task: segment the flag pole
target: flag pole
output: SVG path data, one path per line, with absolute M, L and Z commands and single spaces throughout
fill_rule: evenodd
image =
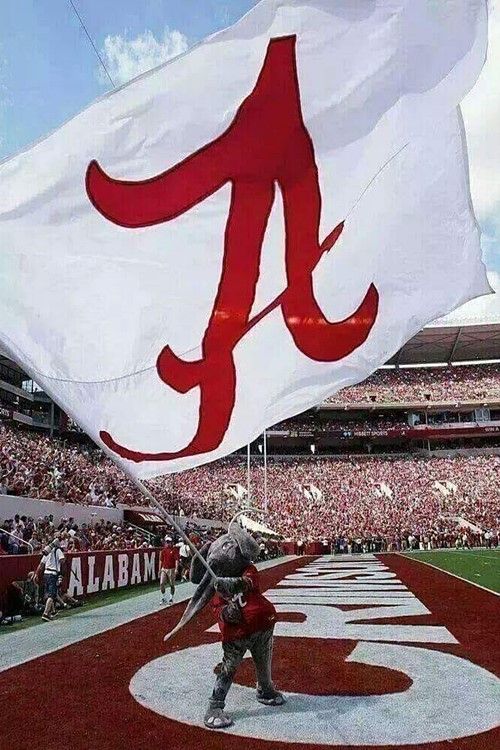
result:
M 207 561 L 199 552 L 187 535 L 175 520 L 154 496 L 148 488 L 136 476 L 131 473 L 121 464 L 119 464 L 122 470 L 134 485 L 149 502 L 155 507 L 158 512 L 177 532 L 190 548 L 193 554 L 200 562 L 213 578 L 215 580 L 217 577 L 213 570 Z
M 268 509 L 268 495 L 267 472 L 267 431 L 268 430 L 264 429 L 263 436 L 263 445 L 264 467 L 264 510 L 267 515 Z

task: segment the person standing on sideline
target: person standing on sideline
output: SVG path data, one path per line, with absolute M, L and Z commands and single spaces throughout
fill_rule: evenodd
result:
M 181 581 L 189 581 L 189 576 L 190 568 L 192 552 L 190 546 L 185 542 L 183 542 L 178 546 L 180 559 L 179 566 L 179 570 L 181 578 Z
M 170 587 L 170 595 L 168 603 L 172 605 L 175 591 L 175 584 L 176 576 L 179 564 L 179 549 L 173 545 L 173 539 L 169 536 L 165 536 L 165 545 L 161 552 L 160 573 L 161 604 L 166 604 L 165 594 L 167 581 Z
M 41 618 L 47 621 L 53 620 L 57 614 L 55 604 L 57 599 L 58 587 L 62 579 L 65 557 L 58 539 L 54 539 L 52 543 L 44 548 L 42 557 L 36 572 L 35 576 L 38 581 L 43 570 L 43 575 L 45 602 L 45 608 Z

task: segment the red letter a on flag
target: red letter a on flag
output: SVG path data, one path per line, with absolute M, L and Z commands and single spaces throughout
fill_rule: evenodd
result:
M 298 349 L 309 358 L 324 362 L 337 361 L 351 353 L 366 340 L 377 316 L 379 294 L 372 284 L 358 309 L 346 320 L 331 323 L 325 318 L 314 296 L 313 273 L 323 253 L 330 250 L 344 229 L 340 224 L 322 243 L 319 239 L 321 198 L 313 145 L 302 116 L 295 52 L 295 36 L 271 40 L 255 88 L 240 106 L 230 127 L 218 138 L 167 171 L 148 180 L 133 182 L 115 180 L 106 175 L 95 161 L 90 164 L 87 173 L 87 192 L 94 206 L 110 221 L 128 228 L 143 227 L 175 219 L 228 183 L 232 185 L 231 204 L 225 231 L 223 265 L 218 291 L 202 343 L 202 357 L 196 362 L 182 361 L 167 345 L 158 357 L 157 368 L 160 378 L 177 392 L 184 393 L 198 386 L 200 390 L 199 422 L 195 435 L 186 447 L 176 452 L 147 453 L 120 446 L 108 432 L 100 432 L 103 442 L 123 458 L 135 461 L 164 461 L 215 451 L 224 439 L 234 409 L 237 377 L 234 361 L 234 350 L 241 338 L 273 309 L 280 306 L 288 329 Z M 262 245 L 277 186 L 282 193 L 284 206 L 287 287 L 277 299 L 255 317 L 250 319 L 258 278 Z

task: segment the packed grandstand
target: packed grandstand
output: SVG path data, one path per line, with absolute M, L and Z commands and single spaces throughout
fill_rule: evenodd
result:
M 472 328 L 443 328 L 436 344 L 436 329 L 426 329 L 398 353 L 389 367 L 378 371 L 363 383 L 344 389 L 314 410 L 271 427 L 266 434 L 266 452 L 261 439 L 252 444 L 250 466 L 244 451 L 175 476 L 155 479 L 148 484 L 164 508 L 196 525 L 199 518 L 224 524 L 248 501 L 265 511 L 260 520 L 276 537 L 302 546 L 316 540 L 339 552 L 355 546 L 393 551 L 413 546 L 432 547 L 498 543 L 500 474 L 500 363 L 492 362 L 462 363 L 470 355 L 497 360 L 500 349 L 498 325 Z M 1 366 L 0 491 L 8 496 L 49 500 L 93 508 L 136 508 L 145 505 L 144 498 L 113 463 L 6 357 Z M 152 538 L 123 522 L 68 522 L 68 512 L 59 525 L 66 549 L 136 548 L 150 544 Z M 3 531 L 16 531 L 36 548 L 45 542 L 51 529 L 48 516 L 42 512 L 38 518 L 4 518 Z M 4 551 L 21 551 L 6 534 L 1 542 Z M 437 364 L 444 348 L 448 348 L 447 365 Z M 417 367 L 418 357 L 426 359 Z

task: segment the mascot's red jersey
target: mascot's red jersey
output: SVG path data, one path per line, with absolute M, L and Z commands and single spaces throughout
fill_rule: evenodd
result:
M 241 609 L 242 619 L 238 624 L 232 624 L 225 622 L 222 618 L 222 611 L 228 601 L 218 594 L 213 597 L 213 606 L 218 618 L 218 622 L 223 642 L 228 642 L 244 638 L 256 632 L 272 628 L 276 620 L 276 611 L 272 603 L 264 597 L 260 591 L 259 574 L 254 565 L 251 565 L 244 570 L 242 576 L 250 581 L 252 586 L 251 590 L 234 596 L 233 600 L 237 601 Z

